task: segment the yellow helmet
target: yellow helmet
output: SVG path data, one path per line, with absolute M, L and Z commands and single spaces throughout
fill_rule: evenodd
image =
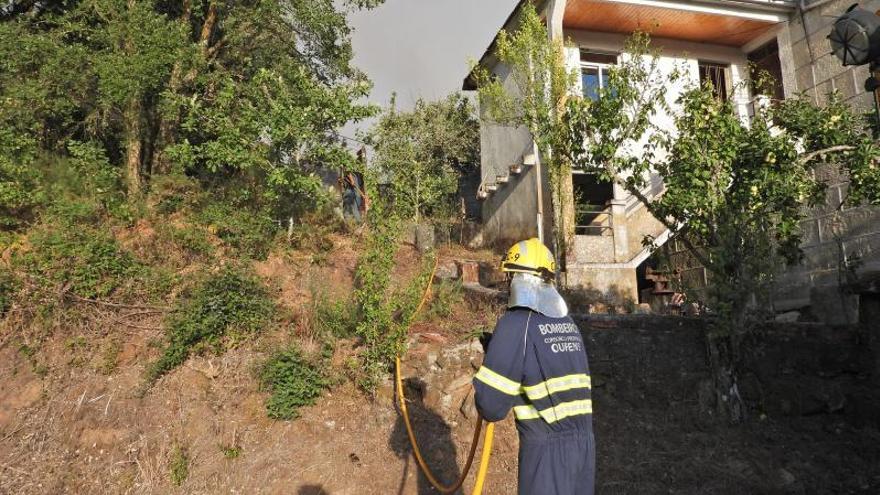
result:
M 510 248 L 502 259 L 501 264 L 501 272 L 516 272 L 533 274 L 545 277 L 551 277 L 555 275 L 556 267 L 555 258 L 547 247 L 536 238 L 533 238 L 516 243 Z

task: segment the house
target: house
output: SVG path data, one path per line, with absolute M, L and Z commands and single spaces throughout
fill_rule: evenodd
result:
M 746 120 L 762 97 L 780 99 L 804 92 L 821 105 L 830 91 L 836 88 L 852 106 L 869 112 L 873 107 L 872 95 L 862 88 L 868 73 L 866 67 L 844 68 L 832 54 L 827 38 L 832 21 L 852 3 L 834 0 L 657 0 L 546 0 L 531 2 L 546 21 L 550 37 L 566 41 L 566 65 L 581 74 L 579 81 L 582 97 L 594 98 L 606 80 L 606 70 L 617 62 L 626 38 L 637 29 L 651 33 L 653 46 L 661 48 L 661 68 L 685 67 L 688 81 L 668 90 L 671 102 L 687 85 L 710 81 L 720 98 L 729 99 Z M 633 197 L 619 186 L 603 182 L 574 168 L 572 179 L 575 194 L 576 228 L 573 248 L 563 262 L 566 285 L 589 288 L 638 301 L 639 270 L 652 253 L 641 244 L 646 235 L 664 243 L 669 232 Z M 501 248 L 516 240 L 537 235 L 538 196 L 542 197 L 543 211 L 552 211 L 546 176 L 541 181 L 540 196 L 535 169 L 540 160 L 528 130 L 500 126 L 484 120 L 481 126 L 481 184 L 477 194 L 481 201 L 482 225 L 480 243 Z M 828 208 L 818 208 L 804 224 L 806 264 L 785 274 L 779 282 L 775 306 L 781 311 L 803 307 L 837 289 L 841 257 L 859 257 L 859 270 L 880 272 L 880 214 L 876 208 L 857 208 L 844 212 L 844 228 L 827 226 Z M 746 80 L 750 63 L 774 75 L 777 82 L 768 95 L 753 95 Z M 495 59 L 493 42 L 478 63 L 512 88 L 509 71 Z M 833 179 L 831 205 L 847 185 L 830 169 L 821 171 Z M 515 31 L 522 9 L 528 0 L 521 1 L 501 28 Z M 663 193 L 662 177 L 654 176 L 644 193 L 650 197 Z M 463 90 L 476 90 L 472 74 L 464 79 Z M 543 228 L 549 238 L 551 214 L 543 216 Z M 880 8 L 880 0 L 871 0 L 864 7 Z M 658 120 L 672 123 L 670 115 L 659 115 Z

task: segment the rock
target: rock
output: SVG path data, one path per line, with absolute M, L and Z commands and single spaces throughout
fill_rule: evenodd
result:
M 434 367 L 437 363 L 438 358 L 438 354 L 436 351 L 432 351 L 427 353 L 426 358 L 426 363 L 429 368 Z
M 801 315 L 800 311 L 789 311 L 775 316 L 774 321 L 784 323 L 793 323 L 798 321 Z
M 473 356 L 470 360 L 470 365 L 473 370 L 477 370 L 481 367 L 482 359 L 481 357 L 477 356 Z
M 714 411 L 716 404 L 714 385 L 713 381 L 710 378 L 699 381 L 697 394 L 698 396 L 698 401 L 702 410 L 708 412 Z
M 418 251 L 423 254 L 434 248 L 435 244 L 435 235 L 433 226 L 429 225 L 415 225 L 415 246 Z
M 452 406 L 453 400 L 452 396 L 449 394 L 442 394 L 440 401 L 440 410 L 444 413 L 450 410 Z
M 634 313 L 637 314 L 650 314 L 652 313 L 652 309 L 650 305 L 651 304 L 643 303 L 639 303 L 635 308 Z
M 391 379 L 386 379 L 379 385 L 376 391 L 376 400 L 381 404 L 392 404 L 396 396 L 394 383 Z
M 506 281 L 507 276 L 500 269 L 499 265 L 495 263 L 481 262 L 478 266 L 478 275 L 480 284 L 489 287 L 494 287 Z
M 792 473 L 782 467 L 777 470 L 777 485 L 782 488 L 788 487 L 792 485 L 796 482 L 796 477 Z
M 463 283 L 462 288 L 465 292 L 466 296 L 482 300 L 488 302 L 501 302 L 507 300 L 504 292 L 498 290 L 485 287 L 477 283 Z
M 754 471 L 750 463 L 739 459 L 728 459 L 727 466 L 730 472 L 734 473 L 739 476 L 749 478 L 753 477 Z
M 458 269 L 462 283 L 469 284 L 479 284 L 479 266 L 477 262 L 473 261 L 457 261 Z
M 452 261 L 443 261 L 438 264 L 434 274 L 435 281 L 448 281 L 457 280 L 460 276 L 458 263 Z
M 459 376 L 455 378 L 445 387 L 444 391 L 447 393 L 453 393 L 458 390 L 470 384 L 472 380 L 472 375 L 468 374 L 464 374 Z
M 474 393 L 472 389 L 465 397 L 460 406 L 459 410 L 464 417 L 468 419 L 472 420 L 476 418 L 478 414 L 475 404 Z
M 432 332 L 427 332 L 419 334 L 420 339 L 427 341 L 441 344 L 445 344 L 447 341 L 446 337 L 443 336 L 438 333 Z
M 691 302 L 692 303 L 687 303 L 683 305 L 682 309 L 682 313 L 686 316 L 696 316 L 700 315 L 700 308 L 697 303 Z
M 588 304 L 588 310 L 587 310 L 589 314 L 608 314 L 608 306 L 603 303 L 596 302 L 594 303 Z
M 450 360 L 449 356 L 445 353 L 443 353 L 436 359 L 436 363 L 439 368 L 444 369 L 448 368 L 450 364 Z
M 441 407 L 444 398 L 447 394 L 442 393 L 439 387 L 428 386 L 424 398 L 423 402 L 426 408 L 432 409 L 436 410 Z

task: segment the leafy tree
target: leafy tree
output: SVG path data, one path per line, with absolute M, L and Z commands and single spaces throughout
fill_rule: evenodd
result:
M 374 7 L 379 1 L 363 0 L 340 3 L 329 0 L 252 0 L 241 2 L 171 0 L 84 0 L 72 2 L 7 1 L 0 16 L 0 129 L 35 139 L 38 148 L 62 153 L 68 140 L 102 143 L 106 156 L 123 170 L 128 193 L 138 196 L 150 175 L 168 173 L 175 165 L 204 178 L 238 182 L 244 199 L 280 204 L 316 194 L 319 182 L 308 174 L 308 164 L 349 159 L 332 131 L 349 121 L 372 115 L 373 108 L 355 103 L 370 90 L 364 75 L 350 66 L 352 51 L 344 8 Z
M 458 94 L 452 94 L 442 100 L 430 103 L 419 98 L 412 111 L 398 112 L 393 99 L 389 108 L 369 134 L 369 139 L 375 149 L 374 163 L 379 174 L 390 180 L 396 207 L 402 216 L 419 220 L 420 216 L 448 215 L 454 206 L 451 201 L 457 189 L 459 175 L 478 161 L 479 145 L 479 126 L 473 106 L 468 99 Z

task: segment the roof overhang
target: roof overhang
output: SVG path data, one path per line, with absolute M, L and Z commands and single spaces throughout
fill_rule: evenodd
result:
M 762 36 L 789 18 L 797 4 L 792 0 L 567 0 L 562 24 L 564 29 L 623 34 L 629 34 L 635 31 L 645 31 L 654 37 L 730 46 L 741 47 Z M 542 11 L 546 1 L 521 0 L 501 29 L 515 30 L 518 25 L 521 11 L 528 1 L 532 1 L 538 11 Z M 486 68 L 494 67 L 497 60 L 494 55 L 497 36 L 481 58 L 479 65 Z M 463 82 L 462 90 L 477 89 L 472 70 Z

